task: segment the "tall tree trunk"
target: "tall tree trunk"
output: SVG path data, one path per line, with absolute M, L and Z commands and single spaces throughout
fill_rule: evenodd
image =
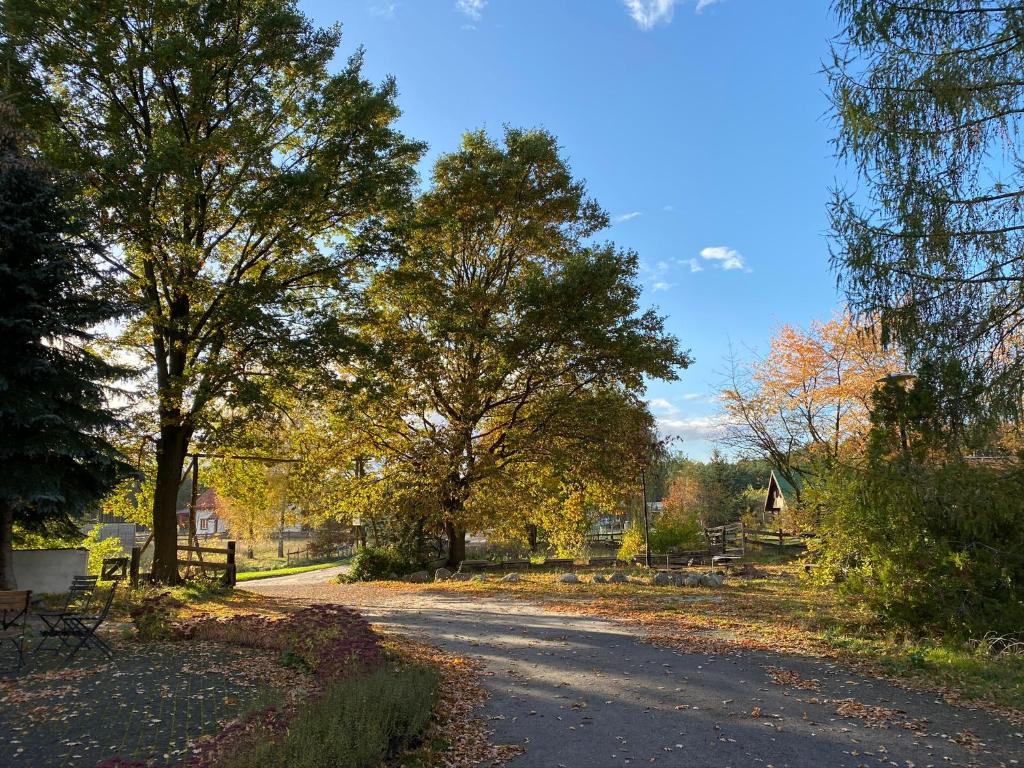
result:
M 0 508 L 0 590 L 13 590 L 17 588 L 16 580 L 13 568 L 13 507 L 8 504 L 3 504 Z
M 538 542 L 538 526 L 534 524 L 529 524 L 527 527 L 528 542 L 531 553 L 536 553 Z
M 445 527 L 449 543 L 449 551 L 447 563 L 447 567 L 453 570 L 457 570 L 465 558 L 466 552 L 466 529 L 450 522 L 446 522 Z
M 177 584 L 180 580 L 177 568 L 177 498 L 192 429 L 176 424 L 161 427 L 157 448 L 157 472 L 153 506 L 153 534 L 154 548 L 153 577 L 155 581 L 165 584 Z

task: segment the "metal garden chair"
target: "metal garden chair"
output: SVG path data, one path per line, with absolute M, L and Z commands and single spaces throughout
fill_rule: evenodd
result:
M 113 649 L 96 633 L 108 616 L 119 583 L 127 579 L 129 562 L 128 558 L 108 558 L 103 561 L 99 580 L 112 582 L 105 597 L 96 603 L 96 609 L 87 614 L 67 614 L 61 618 L 58 632 L 71 649 L 66 659 L 66 663 L 70 664 L 79 651 L 86 647 L 100 651 L 110 660 L 114 655 Z
M 33 656 L 43 650 L 49 640 L 55 638 L 60 641 L 59 645 L 46 649 L 58 653 L 69 645 L 67 637 L 61 630 L 63 618 L 69 615 L 88 615 L 92 600 L 95 594 L 98 578 L 94 576 L 75 576 L 68 590 L 62 607 L 55 610 L 37 610 L 32 613 L 42 621 L 45 628 L 39 632 L 41 639 L 32 652 Z
M 0 644 L 9 642 L 13 644 L 18 654 L 18 668 L 19 672 L 24 662 L 24 639 L 31 599 L 31 591 L 27 590 L 20 591 L 0 591 Z

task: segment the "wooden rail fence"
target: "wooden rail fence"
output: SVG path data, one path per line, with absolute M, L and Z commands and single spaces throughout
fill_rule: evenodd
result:
M 286 565 L 291 565 L 293 561 L 299 562 L 317 559 L 338 559 L 352 556 L 353 552 L 353 544 L 345 544 L 339 545 L 329 552 L 325 553 L 316 554 L 318 548 L 308 543 L 303 546 L 295 549 L 285 551 L 286 561 Z
M 776 548 L 780 554 L 784 553 L 788 550 L 797 552 L 806 550 L 806 543 L 809 538 L 815 538 L 814 534 L 789 532 L 780 528 L 775 530 L 761 529 L 744 529 L 744 541 L 748 544 L 761 548 L 772 547 Z
M 197 578 L 204 578 L 219 575 L 223 584 L 233 587 L 236 583 L 237 570 L 236 565 L 236 542 L 230 539 L 223 548 L 216 547 L 177 545 L 176 549 L 178 554 L 177 563 L 182 578 L 186 580 Z M 129 570 L 130 581 L 133 586 L 137 586 L 142 576 L 140 571 L 142 547 L 136 546 L 132 548 Z M 210 560 L 203 557 L 205 555 L 216 555 L 225 557 L 223 561 Z M 181 554 L 185 553 L 184 559 Z

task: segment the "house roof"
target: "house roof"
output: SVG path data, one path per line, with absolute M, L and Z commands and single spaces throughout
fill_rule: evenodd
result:
M 792 484 L 784 477 L 780 471 L 772 469 L 772 477 L 777 484 L 779 489 L 785 497 L 796 496 L 801 487 L 801 485 L 798 474 L 796 485 Z
M 206 510 L 219 511 L 222 505 L 221 501 L 213 488 L 209 488 L 200 493 L 197 498 L 196 505 L 196 510 Z
M 800 487 L 799 476 L 797 478 L 797 483 L 795 486 L 786 479 L 778 469 L 772 469 L 765 501 L 765 510 L 767 511 L 774 508 L 769 506 L 772 502 L 772 492 L 773 488 L 788 502 L 795 501 Z

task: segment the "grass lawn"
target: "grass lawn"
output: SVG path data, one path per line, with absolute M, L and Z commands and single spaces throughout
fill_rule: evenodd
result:
M 342 565 L 349 562 L 350 558 L 344 558 L 344 559 L 309 565 L 286 567 L 278 567 L 261 570 L 246 571 L 238 573 L 236 579 L 239 582 L 283 576 L 314 571 L 337 566 Z
M 438 590 L 469 595 L 502 595 L 534 600 L 556 611 L 596 615 L 638 626 L 652 642 L 691 651 L 729 652 L 751 650 L 834 658 L 911 685 L 936 690 L 952 700 L 974 701 L 987 707 L 1007 709 L 1024 716 L 1024 654 L 993 654 L 983 644 L 916 636 L 884 626 L 858 601 L 804 577 L 800 568 L 792 565 L 758 565 L 755 576 L 731 576 L 723 588 L 652 587 L 641 583 L 593 585 L 589 576 L 581 573 L 582 584 L 559 584 L 556 574 L 522 574 L 520 583 L 502 583 L 499 576 L 489 576 L 481 580 L 418 585 L 388 583 L 392 590 Z

